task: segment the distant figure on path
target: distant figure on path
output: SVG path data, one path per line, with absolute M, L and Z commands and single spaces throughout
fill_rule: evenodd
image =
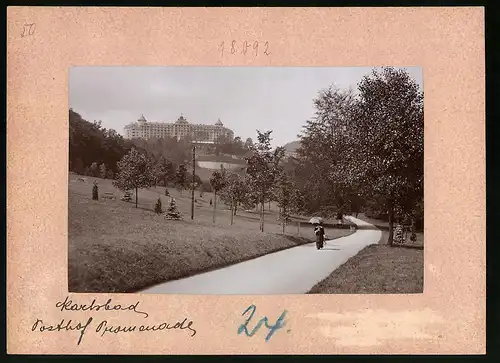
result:
M 316 246 L 318 250 L 324 247 L 324 238 L 325 232 L 324 227 L 320 224 L 315 224 L 314 233 L 316 237 Z
M 337 222 L 337 224 L 341 225 L 342 223 L 343 225 L 343 214 L 342 212 L 338 212 L 336 216 Z

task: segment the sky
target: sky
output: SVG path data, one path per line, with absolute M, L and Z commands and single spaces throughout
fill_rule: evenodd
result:
M 248 137 L 256 139 L 256 130 L 272 130 L 273 147 L 296 140 L 305 122 L 314 115 L 313 99 L 317 96 L 319 91 L 333 85 L 341 89 L 356 88 L 362 77 L 372 71 L 372 67 L 149 67 L 104 67 L 82 66 L 70 68 L 69 95 L 69 106 L 88 121 L 101 120 L 103 127 L 112 128 L 124 136 L 124 126 L 135 121 L 143 114 L 148 121 L 161 122 L 175 122 L 181 114 L 191 123 L 214 124 L 219 119 L 238 136 L 244 140 Z M 423 88 L 422 69 L 418 67 L 407 67 L 408 74 Z

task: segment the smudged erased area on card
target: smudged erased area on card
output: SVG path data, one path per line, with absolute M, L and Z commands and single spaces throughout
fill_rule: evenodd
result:
M 430 309 L 401 311 L 397 312 L 377 309 L 378 310 L 366 310 L 355 312 L 347 312 L 342 314 L 336 313 L 321 313 L 306 315 L 306 318 L 320 320 L 323 324 L 319 324 L 319 332 L 327 338 L 335 340 L 337 345 L 342 346 L 380 346 L 390 341 L 399 340 L 412 339 L 429 340 L 438 338 L 438 333 L 434 334 L 430 333 L 431 327 L 438 327 L 445 321 L 442 316 Z

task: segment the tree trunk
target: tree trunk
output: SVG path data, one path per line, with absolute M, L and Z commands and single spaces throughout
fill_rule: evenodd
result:
M 286 219 L 284 218 L 282 218 L 282 233 L 284 236 L 285 232 L 286 224 Z
M 194 219 L 195 199 L 195 172 L 196 168 L 195 159 L 195 147 L 193 144 L 192 161 L 192 182 L 191 189 L 192 187 L 191 194 L 191 199 L 192 197 L 191 204 L 191 217 L 192 221 Z
M 258 203 L 259 209 L 259 229 L 262 233 L 262 202 L 260 202 Z
M 265 204 L 264 200 L 262 200 L 261 205 L 261 230 L 263 233 L 264 229 L 264 218 Z
M 238 202 L 236 202 L 234 208 L 234 216 L 238 215 L 237 214 Z
M 216 212 L 216 198 L 217 196 L 215 190 L 214 192 L 214 196 L 213 211 L 213 222 L 215 225 L 216 216 L 215 218 Z
M 262 232 L 264 232 L 265 215 L 265 204 L 263 201 L 262 206 Z
M 269 211 L 271 211 L 271 202 L 270 200 L 268 205 Z
M 391 247 L 393 244 L 393 238 L 394 230 L 393 232 L 394 224 L 394 206 L 392 201 L 390 201 L 389 204 L 389 212 L 388 210 L 389 216 L 389 230 L 388 243 Z
M 281 209 L 280 207 L 280 217 L 282 221 L 282 233 L 284 236 L 285 232 L 285 224 L 286 218 L 284 217 L 286 213 L 286 212 L 285 208 Z
M 233 225 L 234 217 L 233 211 L 234 205 L 234 203 L 232 199 L 231 202 L 231 214 L 230 212 L 231 216 L 231 225 Z
M 137 209 L 138 205 L 138 188 L 135 188 L 135 206 Z

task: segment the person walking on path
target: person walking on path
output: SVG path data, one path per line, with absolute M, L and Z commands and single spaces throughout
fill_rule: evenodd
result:
M 343 214 L 340 210 L 339 213 L 338 211 L 336 215 L 337 223 L 338 225 L 342 225 L 343 223 Z
M 324 227 L 320 224 L 322 223 L 317 223 L 319 224 L 315 224 L 314 233 L 316 237 L 316 246 L 318 250 L 324 247 L 324 238 L 325 232 Z

